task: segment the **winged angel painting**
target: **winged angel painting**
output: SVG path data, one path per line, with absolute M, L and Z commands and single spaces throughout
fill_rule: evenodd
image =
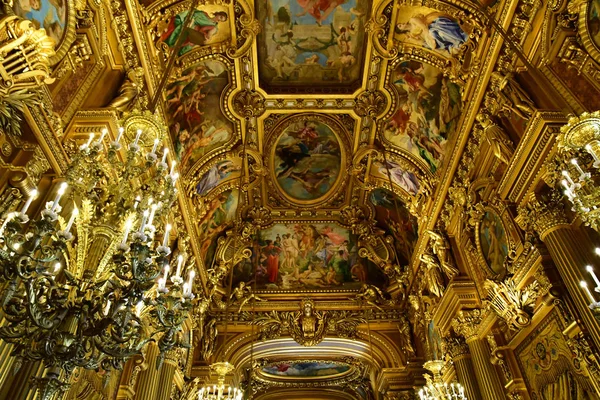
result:
M 422 159 L 428 166 L 431 172 L 435 172 L 439 167 L 446 151 L 447 141 L 456 128 L 461 109 L 461 96 L 460 87 L 444 77 L 442 71 L 428 64 L 415 61 L 406 61 L 398 65 L 391 75 L 391 82 L 396 90 L 399 98 L 397 109 L 385 125 L 384 137 L 394 145 Z

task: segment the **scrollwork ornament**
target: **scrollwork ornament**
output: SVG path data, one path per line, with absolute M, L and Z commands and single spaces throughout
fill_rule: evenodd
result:
M 488 292 L 488 307 L 494 311 L 498 316 L 505 320 L 510 329 L 517 331 L 522 329 L 530 325 L 536 301 L 539 295 L 540 287 L 539 283 L 535 281 L 522 289 L 517 288 L 516 283 L 511 278 L 499 283 L 489 280 L 484 283 L 484 287 Z
M 357 114 L 362 117 L 366 117 L 375 118 L 382 114 L 386 107 L 387 102 L 386 98 L 381 91 L 374 91 L 368 90 L 358 95 L 354 109 Z

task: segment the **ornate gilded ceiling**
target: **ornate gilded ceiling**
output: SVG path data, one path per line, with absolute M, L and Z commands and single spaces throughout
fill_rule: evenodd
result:
M 157 2 L 147 5 L 145 33 L 157 69 L 163 71 L 174 48 L 179 49 L 162 93 L 162 108 L 169 123 L 171 143 L 183 178 L 185 219 L 193 235 L 192 246 L 204 270 L 215 270 L 225 250 L 217 239 L 231 234 L 235 221 L 246 221 L 256 229 L 245 245 L 253 252 L 235 271 L 234 283 L 255 281 L 257 288 L 273 293 L 282 290 L 308 292 L 357 290 L 364 282 L 384 288 L 395 284 L 395 275 L 411 263 L 422 231 L 427 228 L 436 190 L 453 153 L 465 118 L 463 110 L 481 34 L 480 16 L 471 5 L 456 3 L 426 3 L 416 6 L 401 2 L 353 0 L 341 1 L 272 0 L 263 2 L 201 1 L 189 16 L 190 2 Z M 184 29 L 186 18 L 191 28 Z

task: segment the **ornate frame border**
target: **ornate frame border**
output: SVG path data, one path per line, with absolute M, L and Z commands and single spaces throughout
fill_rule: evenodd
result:
M 275 125 L 266 135 L 264 146 L 265 167 L 271 179 L 267 183 L 268 189 L 274 193 L 278 194 L 280 199 L 290 206 L 311 207 L 324 204 L 334 197 L 344 187 L 343 183 L 347 182 L 348 174 L 344 173 L 351 164 L 350 153 L 351 155 L 351 149 L 348 132 L 340 122 L 333 115 L 311 112 L 295 114 L 277 120 Z M 274 170 L 274 162 L 276 146 L 279 139 L 291 123 L 308 120 L 317 121 L 322 123 L 328 126 L 338 141 L 341 153 L 339 173 L 334 183 L 330 188 L 328 192 L 318 198 L 311 200 L 302 200 L 296 199 L 287 194 L 276 181 Z
M 308 360 L 302 359 L 300 360 L 286 360 L 269 362 L 265 364 L 255 368 L 254 376 L 258 381 L 258 379 L 270 382 L 280 382 L 285 383 L 289 382 L 295 385 L 300 382 L 319 382 L 333 379 L 337 381 L 341 380 L 349 375 L 354 375 L 361 372 L 356 369 L 356 367 L 346 362 L 331 360 Z M 264 367 L 276 365 L 283 363 L 288 363 L 292 364 L 297 363 L 321 363 L 334 364 L 342 366 L 348 366 L 349 370 L 348 371 L 332 375 L 307 377 L 284 377 L 275 375 L 271 375 L 262 371 Z
M 484 270 L 486 277 L 494 280 L 503 279 L 509 271 L 509 267 L 511 260 L 515 259 L 517 252 L 517 248 L 520 243 L 517 240 L 517 232 L 515 227 L 510 220 L 506 218 L 506 207 L 501 204 L 492 204 L 485 202 L 477 204 L 475 216 L 471 222 L 475 227 L 475 237 L 477 256 L 480 265 L 487 267 Z M 494 213 L 499 219 L 504 230 L 508 249 L 507 255 L 504 261 L 503 266 L 504 270 L 500 272 L 495 272 L 488 263 L 483 252 L 480 237 L 482 221 L 486 212 Z
M 590 7 L 589 7 L 592 0 L 580 0 L 581 2 L 579 13 L 577 28 L 578 33 L 581 39 L 582 44 L 584 48 L 595 62 L 600 63 L 600 47 L 596 45 L 591 37 L 588 25 L 588 16 Z

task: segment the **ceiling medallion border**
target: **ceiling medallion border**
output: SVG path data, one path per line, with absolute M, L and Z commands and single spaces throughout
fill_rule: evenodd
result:
M 340 197 L 344 198 L 343 194 L 347 188 L 350 174 L 352 148 L 350 138 L 357 121 L 349 114 L 326 114 L 314 112 L 304 112 L 287 116 L 277 113 L 270 114 L 263 122 L 266 139 L 263 145 L 264 163 L 265 167 L 268 172 L 270 179 L 266 180 L 266 188 L 268 193 L 276 196 L 268 196 L 269 205 L 275 208 L 284 208 L 288 207 L 313 210 L 315 206 L 328 206 L 337 207 L 333 203 Z M 327 192 L 316 199 L 306 200 L 295 199 L 285 191 L 276 181 L 274 160 L 277 142 L 291 124 L 304 121 L 316 121 L 327 125 L 337 140 L 340 148 L 340 162 L 338 176 Z M 273 204 L 272 197 L 276 198 L 281 204 Z M 272 127 L 267 133 L 267 128 Z

